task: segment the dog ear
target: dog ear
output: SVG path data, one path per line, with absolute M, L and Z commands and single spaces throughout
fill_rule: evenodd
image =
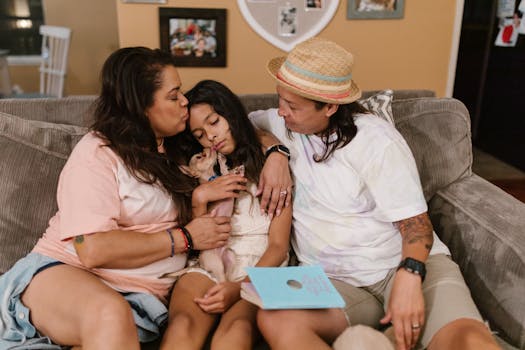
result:
M 183 173 L 188 176 L 196 178 L 200 177 L 199 176 L 199 175 L 196 171 L 192 170 L 189 166 L 185 165 L 180 165 L 179 168 L 181 171 Z

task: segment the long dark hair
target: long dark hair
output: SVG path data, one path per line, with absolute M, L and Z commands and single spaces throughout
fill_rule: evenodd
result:
M 251 181 L 257 183 L 265 160 L 261 145 L 256 134 L 255 130 L 248 117 L 245 109 L 239 98 L 227 87 L 219 82 L 211 80 L 203 80 L 198 83 L 190 90 L 185 95 L 189 101 L 188 109 L 197 104 L 207 104 L 211 106 L 214 111 L 225 118 L 229 125 L 232 136 L 236 144 L 235 150 L 231 154 L 227 156 L 228 163 L 231 167 L 243 164 L 245 167 L 245 176 Z M 177 143 L 186 147 L 186 154 L 191 155 L 201 150 L 202 147 L 187 128 L 184 132 L 175 137 L 185 138 Z
M 325 144 L 325 152 L 321 155 L 314 155 L 314 162 L 322 162 L 330 158 L 333 153 L 338 149 L 343 147 L 349 143 L 354 138 L 357 133 L 357 128 L 354 122 L 354 114 L 369 113 L 368 110 L 357 102 L 339 105 L 337 110 L 329 119 L 329 126 L 319 135 Z M 313 100 L 316 109 L 321 110 L 328 103 Z M 329 137 L 333 133 L 337 134 L 335 138 Z
M 106 140 L 106 145 L 112 149 L 122 160 L 129 171 L 138 181 L 149 184 L 160 183 L 171 196 L 178 210 L 178 215 L 177 219 L 181 225 L 191 221 L 191 192 L 195 185 L 195 180 L 188 177 L 182 173 L 176 163 L 177 155 L 170 141 L 165 143 L 166 154 L 159 153 L 155 134 L 145 113 L 147 109 L 153 105 L 155 92 L 162 86 L 162 70 L 168 66 L 175 66 L 173 58 L 170 54 L 157 49 L 153 50 L 145 47 L 130 47 L 120 49 L 111 54 L 104 64 L 102 71 L 102 91 L 95 103 L 95 121 L 90 128 Z

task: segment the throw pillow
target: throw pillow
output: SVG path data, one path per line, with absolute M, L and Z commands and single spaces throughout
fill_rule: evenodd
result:
M 59 175 L 71 151 L 80 138 L 87 132 L 86 128 L 68 125 L 58 124 L 27 120 L 15 116 L 0 112 L 0 147 L 1 151 L 0 160 L 0 275 L 8 269 L 20 258 L 28 253 L 45 230 L 49 220 L 56 212 L 56 189 Z
M 395 125 L 392 110 L 393 90 L 383 90 L 365 99 L 358 101 L 362 106 L 366 108 L 371 112 L 380 117 Z

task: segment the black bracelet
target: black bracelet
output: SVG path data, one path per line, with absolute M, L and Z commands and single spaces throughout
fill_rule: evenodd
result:
M 190 233 L 185 226 L 180 226 L 179 229 L 181 230 L 185 237 L 187 241 L 188 246 L 187 246 L 189 251 L 195 250 L 194 249 L 192 237 Z

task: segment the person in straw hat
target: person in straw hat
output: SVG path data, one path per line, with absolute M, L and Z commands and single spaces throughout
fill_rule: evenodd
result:
M 449 257 L 450 252 L 433 231 L 413 155 L 400 133 L 387 121 L 369 112 L 357 102 L 361 95 L 361 90 L 352 78 L 354 60 L 350 52 L 333 42 L 317 37 L 298 44 L 287 56 L 271 59 L 266 69 L 276 81 L 280 108 L 250 113 L 250 118 L 258 128 L 272 133 L 288 148 L 291 155 L 290 166 L 295 179 L 292 244 L 300 264 L 321 264 L 346 302 L 345 309 L 307 310 L 259 310 L 257 324 L 272 349 L 326 349 L 348 325 L 363 324 L 376 327 L 391 325 L 397 349 L 425 348 L 432 349 L 498 349 L 495 341 L 480 316 L 457 266 Z

